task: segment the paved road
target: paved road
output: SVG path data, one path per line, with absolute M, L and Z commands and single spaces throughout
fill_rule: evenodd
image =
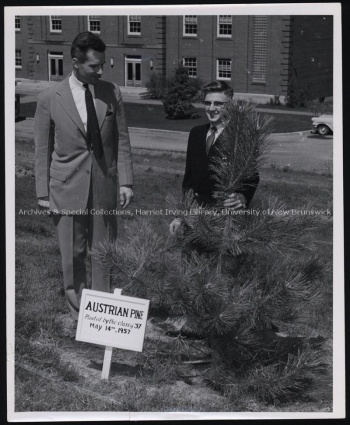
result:
M 330 165 L 330 161 L 333 155 L 333 136 L 329 136 L 323 137 L 305 132 L 282 134 L 275 134 L 271 135 L 271 143 L 272 149 L 268 156 L 267 161 L 267 166 L 286 167 L 292 170 L 303 170 L 315 172 L 325 172 Z M 152 149 L 166 151 L 186 152 L 187 146 L 188 132 L 180 132 L 135 128 L 129 128 L 131 144 L 132 148 Z M 34 119 L 27 119 L 16 123 L 15 127 L 16 133 L 16 137 L 23 138 L 32 138 Z
M 21 99 L 21 103 L 36 102 L 38 94 L 45 89 L 58 83 L 54 82 L 26 80 L 25 79 L 16 85 L 16 93 L 24 95 Z M 124 102 L 146 104 L 163 105 L 160 100 L 148 99 L 144 97 L 147 93 L 146 88 L 120 86 L 120 88 Z M 314 113 L 307 111 L 297 111 L 290 109 L 261 108 L 257 107 L 256 111 L 261 112 L 279 114 L 303 115 L 312 116 Z M 248 99 L 250 95 L 237 93 L 235 97 Z M 203 108 L 202 103 L 192 103 L 197 108 Z

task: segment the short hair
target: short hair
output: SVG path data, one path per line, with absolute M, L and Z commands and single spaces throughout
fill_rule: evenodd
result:
M 103 52 L 106 50 L 106 46 L 100 37 L 93 33 L 88 31 L 85 31 L 77 35 L 73 41 L 71 48 L 71 58 L 77 58 L 80 63 L 86 62 L 86 55 L 88 50 L 94 50 L 99 52 Z
M 229 97 L 233 97 L 234 92 L 232 87 L 227 84 L 226 82 L 222 81 L 214 81 L 202 87 L 202 97 L 205 98 L 205 96 L 209 93 L 213 93 L 215 92 L 220 93 L 224 93 L 225 95 Z

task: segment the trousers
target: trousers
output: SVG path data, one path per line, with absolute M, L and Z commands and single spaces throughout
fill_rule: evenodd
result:
M 79 313 L 79 308 L 83 289 L 87 287 L 87 273 L 86 269 L 87 247 L 91 250 L 102 242 L 115 242 L 117 234 L 117 220 L 116 215 L 105 214 L 104 215 L 95 192 L 94 183 L 94 174 L 92 169 L 91 176 L 91 181 L 87 208 L 85 214 L 73 215 L 53 214 L 53 219 L 56 229 L 62 262 L 64 286 L 65 293 L 68 305 L 73 319 L 78 321 Z M 111 280 L 111 271 L 108 267 L 101 265 L 93 258 L 91 258 L 91 289 L 104 292 L 110 292 Z

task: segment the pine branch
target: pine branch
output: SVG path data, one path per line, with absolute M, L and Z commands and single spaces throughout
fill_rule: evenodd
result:
M 303 351 L 296 354 L 297 355 L 290 354 L 285 364 L 278 363 L 256 369 L 250 375 L 246 377 L 244 385 L 244 391 L 253 392 L 261 399 L 268 402 L 274 402 L 275 400 L 284 401 L 291 401 L 307 391 L 313 388 L 314 380 L 321 374 L 325 374 L 329 368 L 322 358 L 322 354 L 312 349 L 308 348 Z
M 266 155 L 270 148 L 269 136 L 273 130 L 271 117 L 260 117 L 255 110 L 256 105 L 250 102 L 244 101 L 233 101 L 227 104 L 226 114 L 229 121 L 219 141 L 215 147 L 218 155 L 213 158 L 210 166 L 214 173 L 215 178 L 217 182 L 217 191 L 215 195 L 220 202 L 226 199 L 228 194 L 232 193 L 242 188 L 242 184 L 251 178 L 256 172 L 257 167 L 261 166 L 266 159 Z
M 314 250 L 314 245 L 308 234 L 320 225 L 321 220 L 313 216 L 303 215 L 291 216 L 283 203 L 279 203 L 273 198 L 269 198 L 259 206 L 255 204 L 254 208 L 255 214 L 251 214 L 252 210 L 237 212 L 232 212 L 228 214 L 226 210 L 221 211 L 215 208 L 208 208 L 199 215 L 192 218 L 191 227 L 187 228 L 185 234 L 180 236 L 180 240 L 184 246 L 192 244 L 204 247 L 210 252 L 215 252 L 219 255 L 230 253 L 233 257 L 244 253 L 257 254 L 276 251 L 284 255 L 290 252 L 298 252 L 302 250 Z
M 253 394 L 264 402 L 273 403 L 277 401 L 286 402 L 299 398 L 303 394 L 315 388 L 316 383 L 320 376 L 328 373 L 329 367 L 324 359 L 320 344 L 313 345 L 307 344 L 302 345 L 303 341 L 299 341 L 294 348 L 290 346 L 295 341 L 286 341 L 283 347 L 274 346 L 276 350 L 266 351 L 269 361 L 265 362 L 257 356 L 253 359 L 251 355 L 246 355 L 246 362 L 244 362 L 244 351 L 236 344 L 236 351 L 231 351 L 230 356 L 231 363 L 229 369 L 223 358 L 215 358 L 215 365 L 204 373 L 206 381 L 209 385 L 225 394 L 230 394 L 236 397 Z M 237 357 L 242 363 L 237 362 Z M 246 367 L 256 365 L 253 367 Z

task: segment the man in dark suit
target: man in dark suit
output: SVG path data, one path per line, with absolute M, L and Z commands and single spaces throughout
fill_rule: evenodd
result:
M 212 159 L 217 155 L 215 146 L 224 131 L 228 121 L 225 112 L 225 105 L 233 98 L 233 90 L 229 85 L 222 81 L 217 81 L 206 85 L 203 89 L 204 98 L 203 102 L 205 110 L 209 123 L 204 125 L 194 127 L 190 132 L 188 142 L 185 172 L 183 182 L 183 190 L 185 191 L 189 189 L 193 190 L 195 199 L 200 206 L 209 206 L 214 205 L 215 201 L 213 197 L 216 182 L 213 176 L 213 172 L 209 166 Z M 247 208 L 254 194 L 259 181 L 259 176 L 257 172 L 250 178 L 243 183 L 242 188 L 234 193 L 230 194 L 223 204 L 223 208 L 238 209 Z M 175 218 L 170 225 L 170 233 L 175 234 L 181 225 L 181 219 Z
M 131 201 L 133 194 L 133 176 L 130 143 L 119 86 L 100 79 L 105 61 L 105 44 L 98 36 L 90 32 L 83 32 L 76 37 L 71 47 L 72 73 L 63 81 L 45 91 L 39 96 L 35 119 L 36 188 L 39 205 L 52 211 L 62 258 L 64 285 L 67 300 L 73 319 L 77 320 L 82 291 L 86 286 L 86 271 L 85 262 L 87 245 L 91 248 L 106 240 L 115 241 L 117 229 L 116 217 L 118 180 L 121 206 L 125 208 Z M 110 271 L 92 259 L 92 289 L 106 292 L 110 291 Z

